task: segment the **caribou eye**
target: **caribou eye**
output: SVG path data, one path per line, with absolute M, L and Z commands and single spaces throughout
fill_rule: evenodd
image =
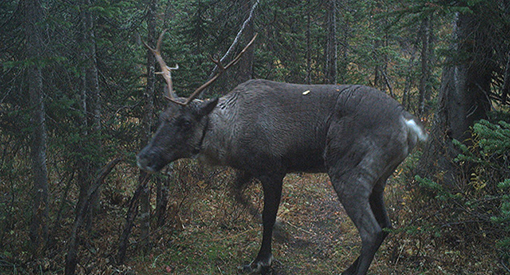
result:
M 179 119 L 177 123 L 179 127 L 187 129 L 191 127 L 192 122 L 186 119 L 181 119 L 180 121 Z

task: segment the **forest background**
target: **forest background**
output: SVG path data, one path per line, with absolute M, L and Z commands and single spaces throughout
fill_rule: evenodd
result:
M 147 180 L 136 167 L 134 156 L 147 142 L 157 126 L 157 117 L 166 104 L 155 61 L 142 42 L 154 45 L 161 30 L 168 29 L 161 48 L 168 65 L 179 64 L 179 70 L 173 71 L 174 88 L 181 97 L 189 94 L 211 76 L 215 68 L 209 57 L 231 59 L 258 32 L 257 40 L 236 66 L 229 70 L 203 95 L 208 98 L 224 95 L 245 80 L 259 78 L 296 83 L 342 83 L 370 85 L 390 95 L 423 120 L 431 136 L 396 172 L 386 194 L 394 229 L 380 250 L 370 271 L 379 274 L 510 274 L 510 120 L 508 102 L 510 83 L 510 2 L 505 0 L 310 0 L 302 1 L 284 0 L 177 0 L 169 1 L 147 0 L 9 0 L 0 2 L 0 273 L 18 274 L 236 274 L 236 266 L 249 259 L 257 250 L 259 226 L 244 207 L 235 204 L 229 191 L 234 171 L 200 167 L 192 160 L 179 161 Z M 289 175 L 279 217 L 283 225 L 283 241 L 277 242 L 274 274 L 329 274 L 342 271 L 357 253 L 359 241 L 323 175 Z M 260 191 L 256 183 L 248 194 L 260 208 Z

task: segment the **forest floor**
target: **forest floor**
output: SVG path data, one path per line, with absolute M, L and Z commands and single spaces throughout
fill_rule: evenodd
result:
M 273 245 L 273 255 L 275 260 L 269 274 L 287 275 L 296 274 L 339 274 L 353 262 L 360 253 L 360 241 L 357 231 L 340 204 L 327 176 L 306 174 L 298 175 L 293 173 L 285 178 L 283 195 L 278 217 L 279 226 L 276 230 Z M 203 196 L 197 196 L 193 208 L 189 210 L 184 221 L 184 230 L 177 231 L 171 236 L 161 233 L 160 243 L 155 245 L 149 254 L 144 256 L 132 256 L 127 264 L 138 274 L 239 274 L 238 266 L 249 263 L 257 254 L 261 239 L 261 226 L 257 220 L 230 200 L 225 199 L 229 192 L 210 190 Z M 491 256 L 493 249 L 489 247 L 484 248 L 475 244 L 458 246 L 435 243 L 434 239 L 418 237 L 406 234 L 397 233 L 389 235 L 379 250 L 369 270 L 370 274 L 503 274 Z M 396 228 L 402 223 L 406 223 L 405 218 L 397 217 L 401 211 L 405 211 L 406 192 L 399 182 L 397 173 L 390 181 L 386 191 L 388 210 Z M 260 187 L 255 184 L 249 191 L 252 198 L 260 208 L 262 199 Z
M 118 179 L 118 186 L 111 182 L 104 190 L 103 210 L 97 215 L 91 232 L 82 232 L 78 264 L 76 274 L 124 274 L 128 275 L 169 274 L 195 275 L 210 274 L 239 274 L 238 267 L 252 261 L 259 249 L 262 228 L 258 218 L 253 217 L 247 209 L 234 202 L 229 192 L 229 184 L 232 180 L 232 170 L 222 170 L 215 172 L 200 171 L 194 174 L 203 175 L 202 180 L 191 179 L 193 174 L 186 170 L 174 176 L 177 180 L 170 189 L 170 199 L 166 223 L 159 227 L 154 226 L 147 243 L 140 239 L 140 226 L 134 226 L 125 263 L 121 266 L 114 264 L 118 248 L 119 235 L 124 226 L 129 192 L 123 190 L 124 200 L 117 200 L 118 188 L 134 188 L 125 182 L 130 178 L 128 171 L 119 170 L 113 177 Z M 279 275 L 320 274 L 339 274 L 355 260 L 360 251 L 360 241 L 357 230 L 347 216 L 336 195 L 327 176 L 322 174 L 290 174 L 285 178 L 283 196 L 278 215 L 278 226 L 274 235 L 273 250 L 274 261 L 269 274 Z M 389 180 L 385 193 L 386 205 L 395 230 L 391 232 L 378 251 L 370 267 L 369 274 L 509 274 L 500 266 L 494 243 L 489 235 L 481 243 L 467 238 L 460 232 L 435 238 L 434 234 L 421 231 L 416 227 L 413 233 L 406 229 L 418 217 L 422 217 L 423 213 L 413 213 L 413 198 L 409 194 L 410 183 L 405 183 L 403 175 L 406 168 L 402 166 Z M 0 256 L 0 274 L 63 274 L 68 235 L 71 231 L 73 218 L 69 217 L 63 220 L 55 240 L 58 245 L 51 249 L 48 258 L 32 263 L 25 252 L 16 250 Z M 259 184 L 253 184 L 246 192 L 260 213 L 262 202 L 262 192 Z M 16 237 L 10 240 L 12 247 L 22 248 L 26 232 L 18 230 Z

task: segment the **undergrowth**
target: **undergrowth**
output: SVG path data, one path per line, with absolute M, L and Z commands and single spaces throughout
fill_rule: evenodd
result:
M 481 120 L 472 127 L 472 139 L 465 143 L 454 141 L 454 145 L 459 149 L 460 153 L 454 160 L 468 177 L 464 180 L 460 180 L 454 185 L 446 185 L 428 178 L 416 176 L 415 181 L 418 186 L 410 185 L 409 196 L 407 200 L 409 221 L 394 232 L 404 239 L 414 240 L 416 246 L 407 255 L 417 260 L 439 264 L 453 261 L 458 265 L 454 270 L 460 274 L 501 274 L 510 273 L 510 195 L 510 124 L 501 120 L 492 121 Z
M 370 274 L 505 274 L 509 265 L 510 229 L 509 169 L 510 128 L 507 123 L 482 121 L 473 127 L 474 135 L 471 145 L 457 143 L 462 153 L 457 159 L 458 165 L 469 166 L 471 177 L 467 183 L 460 183 L 453 190 L 427 178 L 414 177 L 412 173 L 420 157 L 419 149 L 407 159 L 390 179 L 385 192 L 386 205 L 394 228 L 379 250 L 369 270 Z M 102 208 L 95 221 L 91 232 L 84 232 L 81 242 L 80 261 L 76 274 L 238 274 L 238 266 L 249 263 L 256 255 L 261 241 L 261 222 L 247 210 L 234 202 L 230 189 L 234 175 L 232 170 L 203 168 L 190 161 L 179 161 L 174 164 L 171 171 L 160 174 L 155 180 L 162 181 L 168 193 L 169 200 L 164 223 L 159 225 L 154 214 L 151 229 L 149 247 L 141 247 L 144 242 L 140 240 L 140 228 L 136 225 L 130 239 L 127 260 L 123 266 L 115 264 L 118 241 L 124 222 L 128 203 L 134 187 L 126 187 L 126 181 L 135 177 L 136 170 L 128 166 L 119 169 L 104 189 Z M 360 242 L 357 231 L 339 203 L 327 176 L 322 174 L 291 174 L 285 178 L 283 195 L 278 218 L 281 226 L 276 230 L 273 253 L 276 259 L 271 274 L 338 274 L 350 265 L 360 253 Z M 12 230 L 5 233 L 5 250 L 0 251 L 0 274 L 63 274 L 65 243 L 72 225 L 72 219 L 66 215 L 55 234 L 56 244 L 44 260 L 32 262 L 24 256 L 20 236 L 27 233 L 19 229 L 20 224 L 14 224 Z M 255 183 L 245 193 L 260 213 L 262 203 L 261 187 Z M 151 197 L 154 213 L 156 196 Z M 151 185 L 153 195 L 155 187 Z

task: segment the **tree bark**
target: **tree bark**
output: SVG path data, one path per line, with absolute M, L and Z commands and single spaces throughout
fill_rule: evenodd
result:
M 306 24 L 306 70 L 305 83 L 307 84 L 311 84 L 312 80 L 311 79 L 312 65 L 312 61 L 311 34 L 311 19 L 310 0 L 307 0 L 306 5 L 307 9 L 306 10 L 307 23 Z
M 239 61 L 239 74 L 236 82 L 240 83 L 244 82 L 253 78 L 253 69 L 254 51 L 254 47 L 247 48 L 247 50 Z M 245 35 L 246 39 L 245 39 L 247 44 L 254 35 L 254 23 L 253 25 L 254 18 L 252 18 L 248 23 L 246 27 Z M 254 17 L 253 12 L 251 12 L 253 6 L 252 1 L 246 1 L 242 6 L 243 14 L 250 14 Z
M 32 216 L 30 230 L 30 238 L 33 258 L 41 257 L 44 253 L 44 248 L 48 235 L 48 175 L 46 163 L 47 138 L 43 86 L 43 77 L 39 63 L 44 47 L 42 40 L 42 31 L 41 24 L 43 17 L 42 13 L 43 9 L 39 0 L 27 0 L 25 3 L 25 18 L 26 26 L 25 30 L 26 40 L 26 55 L 27 59 L 30 64 L 27 69 L 27 78 L 30 101 L 32 109 L 32 122 L 33 127 L 31 148 L 32 170 L 33 176 L 32 203 Z
M 78 262 L 78 255 L 80 232 L 84 226 L 86 228 L 85 232 L 91 232 L 92 222 L 95 210 L 98 208 L 99 202 L 101 184 L 94 184 L 96 181 L 96 174 L 101 166 L 99 159 L 101 152 L 101 142 L 100 138 L 101 128 L 101 117 L 99 80 L 97 64 L 96 45 L 94 29 L 94 17 L 90 8 L 92 4 L 91 0 L 83 0 L 80 4 L 80 8 L 77 43 L 80 50 L 80 56 L 82 63 L 81 69 L 80 98 L 81 110 L 83 114 L 81 121 L 81 140 L 80 148 L 76 148 L 81 151 L 81 156 L 77 161 L 78 170 L 77 175 L 79 190 L 79 194 L 78 201 L 75 208 L 75 217 L 73 229 L 68 241 L 66 259 L 65 274 L 74 274 L 76 266 Z
M 82 123 L 82 158 L 79 167 L 78 178 L 80 189 L 79 197 L 76 209 L 80 209 L 85 201 L 91 185 L 94 180 L 94 176 L 101 165 L 98 159 L 101 149 L 101 142 L 100 138 L 101 130 L 101 117 L 99 80 L 98 73 L 97 64 L 96 45 L 94 29 L 94 16 L 90 10 L 92 4 L 91 0 L 83 0 L 81 8 L 78 41 L 77 41 L 81 50 L 81 56 L 83 63 L 81 67 L 82 78 L 81 79 L 81 105 L 83 114 Z M 91 229 L 94 210 L 98 209 L 100 192 L 96 192 L 92 201 L 93 207 L 88 208 L 88 212 L 85 218 L 85 224 L 88 232 Z
M 70 238 L 67 245 L 67 254 L 65 260 L 65 275 L 71 275 L 75 274 L 76 266 L 78 262 L 78 254 L 79 232 L 85 219 L 90 211 L 95 195 L 99 190 L 108 175 L 118 163 L 120 163 L 123 159 L 120 157 L 113 160 L 100 171 L 97 177 L 94 182 L 90 187 L 85 197 L 84 201 L 76 211 L 76 216 Z
M 422 43 L 421 52 L 421 74 L 419 86 L 419 107 L 418 111 L 421 117 L 428 115 L 427 114 L 426 104 L 430 99 L 430 81 L 431 73 L 430 62 L 432 58 L 432 52 L 431 48 L 432 36 L 431 16 L 427 16 L 427 17 L 423 19 L 420 29 L 421 39 Z
M 141 147 L 145 146 L 148 143 L 151 136 L 151 130 L 153 123 L 154 102 L 155 96 L 155 84 L 156 80 L 155 75 L 155 58 L 153 54 L 150 50 L 147 50 L 147 84 L 145 88 L 144 105 L 144 115 L 142 119 L 142 124 Z M 150 198 L 150 188 L 147 187 L 140 190 L 140 212 L 141 220 L 140 231 L 141 229 L 140 242 L 141 246 L 146 253 L 149 248 L 150 220 L 151 215 Z M 148 43 L 152 46 L 156 44 L 156 22 L 157 0 L 148 0 L 148 12 L 147 16 L 148 24 Z M 140 170 L 139 181 L 140 185 L 147 177 L 149 175 L 145 172 Z
M 469 130 L 476 120 L 485 118 L 491 107 L 488 95 L 491 83 L 492 68 L 489 64 L 492 52 L 490 45 L 484 45 L 488 32 L 481 23 L 481 19 L 474 13 L 462 13 L 457 15 L 454 33 L 456 37 L 453 49 L 457 54 L 447 59 L 448 65 L 443 69 L 442 84 L 439 94 L 439 102 L 432 130 L 431 140 L 422 159 L 422 168 L 438 180 L 443 182 L 446 186 L 452 187 L 463 177 L 462 172 L 452 160 L 459 154 L 452 142 L 454 138 L 462 142 L 469 142 L 471 135 Z
M 413 80 L 412 73 L 415 63 L 415 55 L 416 50 L 412 49 L 410 55 L 411 55 L 408 62 L 407 71 L 408 72 L 405 78 L 405 83 L 402 98 L 402 104 L 406 110 L 410 111 L 412 109 L 411 102 L 411 87 L 413 84 Z
M 348 50 L 349 52 L 349 44 L 351 29 L 351 24 L 349 16 L 343 16 L 345 13 L 349 13 L 348 9 L 349 5 L 348 0 L 341 0 L 337 8 L 340 15 L 342 16 L 337 23 L 337 24 L 340 29 L 340 35 L 337 39 L 338 51 L 339 64 L 337 66 L 337 77 L 339 83 L 345 83 L 346 79 L 349 61 Z
M 336 26 L 337 22 L 336 17 L 337 7 L 336 0 L 329 0 L 327 4 L 326 14 L 327 20 L 327 27 L 328 31 L 326 47 L 326 58 L 325 83 L 330 84 L 337 84 L 337 47 Z
M 90 12 L 86 12 L 86 22 L 88 41 L 87 49 L 89 64 L 87 67 L 87 86 L 88 98 L 87 96 L 89 110 L 87 113 L 88 115 L 89 125 L 91 125 L 91 133 L 90 142 L 95 148 L 95 159 L 91 163 L 92 178 L 90 182 L 93 182 L 95 175 L 103 164 L 100 162 L 102 151 L 101 131 L 102 127 L 101 118 L 101 105 L 100 96 L 99 73 L 97 65 L 96 39 L 95 34 L 95 22 L 94 15 Z M 90 210 L 90 219 L 88 220 L 87 227 L 90 230 L 92 223 L 92 219 L 99 208 L 99 205 L 102 187 L 99 185 L 99 189 L 93 193 L 91 209 Z M 88 0 L 88 4 L 90 5 L 92 1 Z
M 168 181 L 164 181 L 157 179 L 156 190 L 157 191 L 156 198 L 156 203 L 155 216 L 157 219 L 157 227 L 159 227 L 163 226 L 166 222 L 167 213 L 168 197 L 169 192 L 168 191 L 168 187 L 167 185 Z
M 130 202 L 128 210 L 126 216 L 126 223 L 120 237 L 119 244 L 119 248 L 117 256 L 117 264 L 122 265 L 124 262 L 127 251 L 128 242 L 135 219 L 138 213 L 138 209 L 139 199 L 142 190 L 147 188 L 147 183 L 149 180 L 149 175 L 142 180 L 142 181 L 135 192 Z
M 226 59 L 227 59 L 239 42 L 242 35 L 245 31 L 248 26 L 249 32 L 253 32 L 252 22 L 254 19 L 254 14 L 257 7 L 260 1 L 261 0 L 255 0 L 255 3 L 251 7 L 249 11 L 249 15 L 243 23 L 234 40 L 225 54 L 221 57 L 219 61 L 223 64 Z M 249 61 L 250 71 L 252 70 L 253 56 L 254 51 L 252 46 L 246 51 L 252 55 L 248 58 L 252 60 Z M 215 75 L 219 68 L 216 64 L 208 78 L 211 79 Z M 206 94 L 209 88 L 203 90 L 200 94 L 198 98 L 202 98 L 203 95 Z M 246 57 L 244 57 L 244 55 L 242 59 Z M 248 38 L 251 39 L 252 37 Z

